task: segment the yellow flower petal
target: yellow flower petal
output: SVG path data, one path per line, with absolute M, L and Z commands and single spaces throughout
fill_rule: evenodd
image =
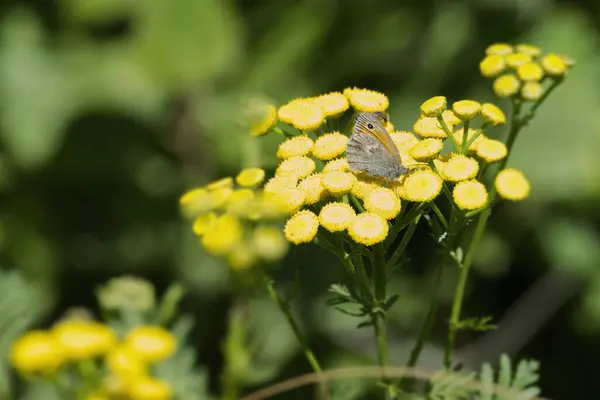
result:
M 507 156 L 507 149 L 505 144 L 497 140 L 485 138 L 477 144 L 476 149 L 477 155 L 489 163 L 495 162 L 501 160 Z
M 560 77 L 566 74 L 568 68 L 564 58 L 560 56 L 553 54 L 548 54 L 541 58 L 541 64 L 543 68 L 549 76 L 556 77 Z
M 486 54 L 491 55 L 498 55 L 505 56 L 509 54 L 513 53 L 514 50 L 512 46 L 506 43 L 494 43 L 486 48 Z
M 541 98 L 544 92 L 543 86 L 538 82 L 526 82 L 523 86 L 521 90 L 521 96 L 524 100 L 531 101 L 535 101 Z
M 404 182 L 403 186 L 404 190 L 404 198 L 410 201 L 417 202 L 428 202 L 434 199 L 440 192 L 443 184 L 441 178 L 431 170 L 423 170 L 422 171 L 418 171 L 409 175 Z
M 449 181 L 453 181 L 454 182 L 466 180 L 473 178 L 476 176 L 479 170 L 479 164 L 474 159 L 460 155 L 456 155 L 449 160 L 445 165 L 443 171 L 444 178 Z
M 369 246 L 382 242 L 386 237 L 388 233 L 388 223 L 384 218 L 377 214 L 369 212 L 365 212 L 356 216 L 348 227 L 348 232 L 351 238 L 357 243 Z
M 297 156 L 304 156 L 310 153 L 313 147 L 314 143 L 312 139 L 305 135 L 299 135 L 286 140 L 280 144 L 277 153 L 277 157 L 285 159 Z
M 503 55 L 494 54 L 486 56 L 479 64 L 481 75 L 488 78 L 494 77 L 502 73 L 506 67 L 506 63 Z
M 532 56 L 528 54 L 524 53 L 513 53 L 506 56 L 505 60 L 508 66 L 514 69 L 516 69 L 520 66 L 530 62 L 532 61 Z
M 452 104 L 452 109 L 455 115 L 459 118 L 463 120 L 468 120 L 472 119 L 478 115 L 481 109 L 481 105 L 479 102 L 472 100 L 462 100 L 456 102 Z
M 248 168 L 243 170 L 236 176 L 236 181 L 239 185 L 247 187 L 252 187 L 257 185 L 261 183 L 264 179 L 265 175 L 265 171 L 260 168 Z
M 521 200 L 527 197 L 530 191 L 530 184 L 521 171 L 510 168 L 500 171 L 495 181 L 495 186 L 499 195 L 504 198 L 510 200 Z
M 488 195 L 486 188 L 483 184 L 475 180 L 459 182 L 455 187 L 453 193 L 453 198 L 458 207 L 464 210 L 474 210 L 482 207 L 487 203 Z
M 276 176 L 296 177 L 296 179 L 301 179 L 311 174 L 315 170 L 316 166 L 315 162 L 311 159 L 305 156 L 300 156 L 298 157 L 293 157 L 283 160 L 279 165 L 276 171 Z
M 319 217 L 319 222 L 323 227 L 331 232 L 336 232 L 345 230 L 352 221 L 355 216 L 355 212 L 353 208 L 347 204 L 339 202 L 333 202 L 325 205 L 321 210 Z
M 538 63 L 534 62 L 529 62 L 519 66 L 517 69 L 517 76 L 523 81 L 529 82 L 530 81 L 537 82 L 541 80 L 544 76 L 544 71 L 542 67 Z
M 401 209 L 401 202 L 395 193 L 391 190 L 387 188 L 375 188 L 366 195 L 364 199 L 364 206 L 366 210 L 379 215 L 386 219 L 393 219 L 398 215 Z
M 447 103 L 446 97 L 442 96 L 436 96 L 427 100 L 422 104 L 420 108 L 422 115 L 429 117 L 435 117 L 440 114 L 446 109 Z
M 426 161 L 435 157 L 440 153 L 443 147 L 443 143 L 440 139 L 430 138 L 426 138 L 418 143 L 409 150 L 409 155 L 413 158 L 418 161 Z
M 323 174 L 323 179 L 322 181 L 324 186 L 328 192 L 336 196 L 340 196 L 349 193 L 352 189 L 357 180 L 355 175 L 351 173 L 347 172 L 336 171 L 332 171 Z
M 521 83 L 517 77 L 511 74 L 505 74 L 495 79 L 493 86 L 494 91 L 498 97 L 510 97 L 518 93 L 521 85 Z
M 344 94 L 348 99 L 350 103 L 357 111 L 364 112 L 381 112 L 386 110 L 389 105 L 389 99 L 382 93 L 366 89 L 350 88 L 344 89 Z
M 336 116 L 344 112 L 349 108 L 349 104 L 348 100 L 346 96 L 339 92 L 334 92 L 323 95 L 317 97 L 313 100 L 315 104 L 319 106 L 324 110 L 326 117 Z
M 314 174 L 307 177 L 298 184 L 298 188 L 304 192 L 305 198 L 304 203 L 308 205 L 314 204 L 322 200 L 325 194 L 325 188 L 322 181 L 322 174 Z
M 339 156 L 345 152 L 348 139 L 348 137 L 338 132 L 331 132 L 333 133 L 325 134 L 317 139 L 312 150 L 313 155 L 320 160 L 330 160 Z
M 506 116 L 500 108 L 495 105 L 491 103 L 483 103 L 481 110 L 481 116 L 484 121 L 492 125 L 492 126 L 501 125 L 505 124 L 506 120 Z
M 319 224 L 317 216 L 309 210 L 303 210 L 293 215 L 287 222 L 284 229 L 285 236 L 288 241 L 294 244 L 307 243 L 313 240 L 317 233 Z

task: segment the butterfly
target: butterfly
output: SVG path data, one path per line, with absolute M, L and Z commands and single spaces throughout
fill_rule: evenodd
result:
M 368 175 L 376 177 L 383 177 L 390 180 L 395 180 L 400 176 L 409 172 L 409 171 L 402 163 L 401 157 L 397 148 L 383 124 L 387 122 L 387 117 L 385 113 L 379 112 L 369 113 L 365 112 L 357 115 L 354 122 L 352 133 L 346 147 L 347 158 L 350 169 L 355 172 L 362 171 L 366 172 Z

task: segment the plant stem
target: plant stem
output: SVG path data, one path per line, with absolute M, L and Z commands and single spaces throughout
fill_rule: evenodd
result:
M 409 224 L 400 243 L 394 252 L 385 265 L 385 269 L 387 270 L 394 266 L 404 252 L 404 251 L 413 235 L 415 231 L 422 214 L 417 214 Z
M 225 360 L 225 365 L 223 377 L 223 400 L 235 400 L 239 397 L 240 389 L 240 384 L 248 367 L 248 360 L 249 356 L 245 345 L 246 335 L 246 317 L 247 315 L 246 304 L 241 301 L 237 301 L 231 308 L 229 312 L 227 337 L 226 335 L 223 352 Z
M 382 375 L 382 380 L 387 388 L 384 398 L 387 398 L 387 395 L 391 395 L 395 392 L 386 375 L 385 367 L 388 365 L 388 354 L 386 324 L 386 312 L 385 307 L 386 299 L 387 271 L 385 259 L 385 251 L 383 245 L 379 244 L 375 249 L 375 259 L 373 275 L 374 285 L 374 292 L 375 302 L 372 316 L 376 339 L 377 354 L 379 365 L 383 368 Z
M 470 120 L 465 120 L 463 124 L 463 132 L 461 146 L 461 152 L 464 154 L 468 153 L 467 152 L 468 138 L 468 133 L 470 122 Z

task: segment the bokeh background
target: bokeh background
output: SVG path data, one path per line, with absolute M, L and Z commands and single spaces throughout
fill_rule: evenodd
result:
M 599 6 L 596 1 L 518 0 L 369 0 L 235 1 L 231 0 L 10 0 L 0 3 L 0 348 L 5 357 L 10 341 L 25 328 L 48 325 L 71 307 L 97 308 L 94 289 L 116 275 L 133 274 L 152 280 L 160 294 L 170 282 L 182 281 L 188 291 L 181 310 L 197 318 L 190 344 L 195 346 L 209 392 L 218 392 L 226 311 L 232 302 L 227 267 L 203 253 L 178 211 L 178 197 L 186 188 L 235 173 L 243 165 L 275 166 L 274 151 L 281 137 L 273 135 L 250 142 L 243 126 L 243 105 L 259 97 L 281 105 L 289 99 L 357 86 L 381 91 L 389 95 L 391 120 L 398 129 L 411 129 L 421 102 L 434 95 L 446 95 L 450 101 L 466 98 L 495 102 L 490 83 L 479 75 L 478 64 L 487 45 L 497 41 L 535 44 L 545 51 L 567 54 L 578 62 L 565 83 L 553 94 L 518 140 L 510 165 L 523 169 L 532 182 L 532 197 L 525 202 L 498 206 L 477 258 L 464 315 L 492 315 L 501 328 L 493 333 L 461 335 L 459 356 L 468 368 L 477 368 L 482 361 L 496 361 L 500 353 L 541 360 L 543 395 L 551 399 L 595 398 L 600 392 L 596 366 L 600 353 L 600 97 Z M 344 276 L 335 259 L 312 245 L 294 248 L 274 277 L 282 288 L 291 285 L 298 270 L 302 291 L 294 301 L 317 355 L 326 366 L 362 364 L 375 353 L 370 331 L 354 329 L 356 322 L 324 306 L 327 286 Z M 435 259 L 432 240 L 422 226 L 409 249 L 410 260 L 389 285 L 400 297 L 390 316 L 391 362 L 403 365 L 425 313 Z M 257 352 L 248 384 L 250 390 L 309 370 L 287 325 L 267 298 L 258 292 L 250 307 Z M 456 273 L 448 270 L 442 309 L 421 366 L 437 368 Z M 0 392 L 16 388 L 4 360 L 0 375 Z M 301 398 L 312 392 L 298 392 L 281 398 Z

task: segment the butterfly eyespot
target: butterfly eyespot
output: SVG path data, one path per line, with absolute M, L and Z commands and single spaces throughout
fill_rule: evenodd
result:
M 370 123 L 368 123 L 367 126 L 369 129 L 373 129 L 373 125 Z

